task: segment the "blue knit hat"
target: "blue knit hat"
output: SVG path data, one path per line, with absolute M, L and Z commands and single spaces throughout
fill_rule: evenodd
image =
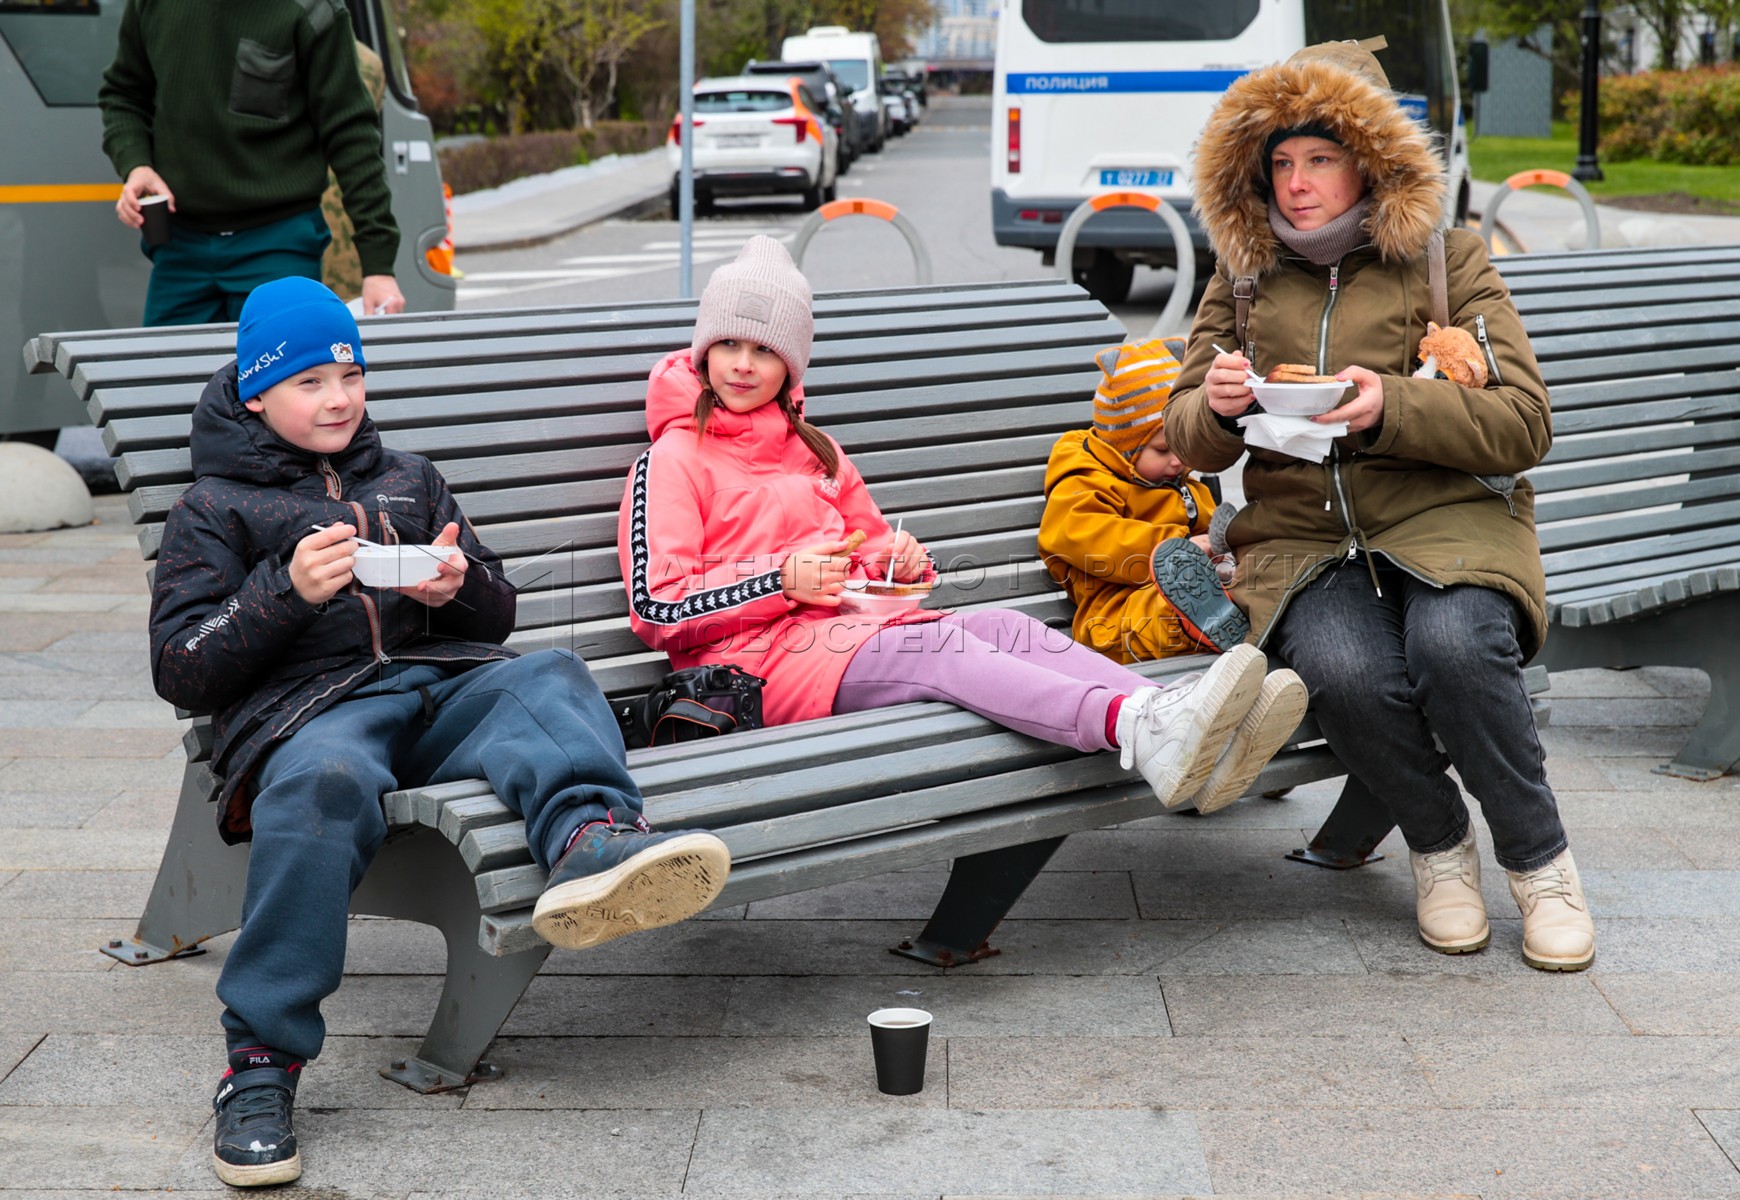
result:
M 251 400 L 272 386 L 309 367 L 327 363 L 353 363 L 367 371 L 356 321 L 344 303 L 329 289 L 313 279 L 290 276 L 255 287 L 242 308 L 237 335 L 238 392 L 241 400 Z

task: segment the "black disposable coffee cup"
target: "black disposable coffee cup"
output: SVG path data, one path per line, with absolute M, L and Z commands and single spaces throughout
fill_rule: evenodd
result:
M 153 195 L 140 198 L 140 206 L 144 221 L 142 233 L 147 246 L 158 247 L 167 243 L 172 239 L 167 195 Z
M 882 1093 L 892 1095 L 911 1095 L 923 1089 L 929 1035 L 932 1018 L 928 1012 L 911 1008 L 891 1008 L 874 1011 L 869 1017 L 878 1087 Z

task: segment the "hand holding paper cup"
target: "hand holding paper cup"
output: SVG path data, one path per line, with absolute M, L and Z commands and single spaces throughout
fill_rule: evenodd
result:
M 932 1015 L 926 1011 L 912 1008 L 889 1008 L 876 1010 L 869 1015 L 878 1087 L 882 1093 L 892 1095 L 910 1095 L 921 1091 L 924 1084 L 925 1066 Z
M 166 193 L 141 197 L 139 202 L 143 223 L 142 232 L 146 245 L 155 248 L 168 243 L 172 237 L 168 202 L 170 198 Z

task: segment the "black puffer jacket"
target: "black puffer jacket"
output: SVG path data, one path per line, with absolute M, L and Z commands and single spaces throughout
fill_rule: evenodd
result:
M 281 441 L 239 400 L 233 363 L 211 378 L 194 414 L 191 444 L 195 483 L 169 511 L 158 560 L 150 619 L 153 678 L 158 694 L 181 707 L 214 714 L 213 766 L 224 778 L 217 819 L 226 842 L 244 841 L 251 831 L 248 777 L 275 740 L 287 737 L 380 670 L 401 662 L 473 662 L 514 657 L 498 643 L 513 630 L 516 597 L 495 555 L 479 542 L 435 466 L 420 456 L 386 449 L 366 415 L 350 445 L 338 456 L 318 457 Z M 427 543 L 451 520 L 461 524 L 459 544 L 471 565 L 456 599 L 436 610 L 396 591 L 361 588 L 355 581 L 318 609 L 305 602 L 290 584 L 289 565 L 296 545 L 316 523 L 349 522 L 371 541 Z

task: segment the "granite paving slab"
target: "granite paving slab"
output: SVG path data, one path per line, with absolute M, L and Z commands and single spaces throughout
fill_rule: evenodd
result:
M 118 829 L 100 826 L 78 829 L 12 829 L 0 842 L 0 866 L 31 871 L 106 872 L 155 872 L 161 860 L 168 831 L 143 831 L 135 829 Z
M 179 789 L 185 766 L 185 756 L 178 747 L 160 757 L 135 759 L 109 759 L 49 758 L 22 754 L 0 767 L 0 793 L 23 792 L 100 792 L 110 795 L 125 787 Z
M 445 943 L 439 931 L 433 927 L 413 922 L 371 917 L 352 917 L 348 923 L 345 975 L 445 974 Z M 545 970 L 551 964 L 546 959 Z
M 1621 1111 L 1516 1112 L 1448 1111 L 1431 1109 L 1244 1113 L 1213 1111 L 1195 1115 L 1216 1192 L 1311 1190 L 1338 1191 L 1451 1189 L 1492 1197 L 1528 1197 L 1548 1193 L 1615 1200 L 1729 1196 L 1740 1187 L 1740 1174 L 1688 1111 L 1633 1108 Z
M 1720 974 L 1740 967 L 1740 924 L 1728 919 L 1650 918 L 1609 920 L 1597 915 L 1597 969 L 1604 975 L 1627 973 L 1686 972 Z
M 683 1190 L 698 1118 L 694 1110 L 507 1112 L 352 1109 L 309 1111 L 298 1115 L 304 1173 L 294 1194 L 333 1197 L 384 1193 L 398 1197 L 418 1190 L 445 1194 L 447 1188 L 474 1182 L 496 1195 L 528 1192 L 550 1196 L 678 1193 Z M 184 1153 L 169 1177 L 174 1187 L 210 1187 L 210 1144 L 195 1144 Z
M 1627 974 L 1607 972 L 1599 961 L 1591 973 L 1592 980 L 1631 1032 L 1639 1035 L 1740 1037 L 1740 974 L 1660 972 Z
M 1163 989 L 1175 1036 L 1251 1036 L 1288 1037 L 1356 1034 L 1451 1035 L 1488 1023 L 1517 1035 L 1575 1034 L 1594 1037 L 1623 1035 L 1629 1031 L 1586 975 L 1554 975 L 1530 971 L 1532 978 L 1502 976 L 1324 975 L 1290 976 L 1189 977 L 1164 979 Z
M 506 1072 L 501 1080 L 471 1088 L 465 1106 L 472 1109 L 664 1109 L 685 1105 L 704 1108 L 801 1109 L 848 1106 L 943 1108 L 950 1103 L 945 1041 L 933 1039 L 929 1049 L 927 1089 L 911 1097 L 887 1097 L 878 1092 L 868 1031 L 850 1036 L 817 1036 L 819 1028 L 798 1036 L 683 1038 L 619 1037 L 499 1038 L 487 1057 Z
M 1343 920 L 1332 917 L 1316 917 L 1292 920 L 1240 920 L 1226 922 L 1212 935 L 1160 965 L 1161 978 L 1192 975 L 1366 974 L 1367 968 Z
M 911 920 L 922 924 L 928 920 L 949 879 L 947 870 L 891 873 L 751 903 L 748 907 L 750 919 L 776 919 Z M 1122 919 L 1137 915 L 1128 873 L 1047 870 L 1031 884 L 1008 915 L 1013 919 Z
M 42 1040 L 39 1035 L 23 1033 L 0 1034 L 0 1088 L 5 1087 L 4 1082 L 30 1051 Z
M 147 643 L 147 637 L 137 616 L 133 614 L 110 614 L 129 616 L 133 627 L 119 631 L 94 630 L 70 635 L 58 640 L 51 649 L 52 653 L 65 654 L 139 653 Z
M 1555 703 L 1555 722 L 1558 703 L 1567 700 L 1659 697 L 1670 693 L 1657 686 L 1658 674 L 1641 670 L 1617 671 L 1598 669 L 1580 669 L 1550 672 L 1550 689 L 1545 695 Z M 1686 672 L 1700 680 L 1704 679 L 1701 672 Z M 1707 694 L 1708 686 L 1706 680 L 1702 686 Z
M 93 736 L 90 730 L 69 728 L 0 728 L 0 755 L 18 758 L 31 757 L 87 760 L 94 758 L 127 759 L 155 759 L 180 749 L 180 728 L 172 724 L 147 729 L 127 728 L 105 730 L 100 737 Z
M 1732 917 L 1740 914 L 1740 871 L 1694 870 L 1582 870 L 1579 863 L 1580 872 L 1592 912 L 1611 917 Z
M 1687 732 L 1683 725 L 1634 728 L 1627 726 L 1584 725 L 1560 727 L 1556 723 L 1541 728 L 1540 737 L 1550 759 L 1586 755 L 1602 760 L 1631 757 L 1667 760 L 1684 744 Z
M 804 1191 L 1049 1192 L 1067 1191 L 1087 1194 L 1208 1191 L 1210 1182 L 1192 1115 L 1151 1111 L 1012 1111 L 918 1110 L 866 1113 L 856 1110 L 753 1111 L 708 1109 L 703 1114 L 684 1188 L 752 1193 L 787 1189 L 800 1180 Z
M 1622 871 L 1691 869 L 1702 865 L 1694 862 L 1679 839 L 1668 831 L 1631 825 L 1620 827 L 1587 826 L 1582 822 L 1580 813 L 1561 810 L 1576 863 L 1582 873 L 1598 869 Z
M 799 1036 L 821 1032 L 867 1036 L 867 1014 L 881 1007 L 917 1007 L 933 1013 L 932 1038 L 1034 1033 L 1169 1036 L 1171 1029 L 1158 983 L 1151 977 L 1111 975 L 1001 977 L 934 973 L 904 977 L 809 976 L 805 977 L 751 977 L 732 980 L 723 1033 L 740 1036 L 769 1035 Z
M 1682 728 L 1696 724 L 1703 714 L 1704 702 L 1701 698 L 1657 695 L 1653 697 L 1599 697 L 1554 699 L 1551 727 L 1564 730 L 1580 727 L 1621 727 L 1631 730 L 1663 726 Z
M 210 956 L 202 956 L 139 969 L 119 966 L 102 972 L 47 971 L 0 974 L 0 1032 L 105 1034 L 204 1034 L 218 1028 L 219 1005 L 214 993 L 216 973 L 210 966 Z
M 115 790 L 98 790 L 91 792 L 0 792 L 0 827 L 16 830 L 28 829 L 45 830 L 77 828 L 112 802 L 120 793 Z
M 1616 689 L 1627 676 L 1634 675 L 1664 695 L 1687 695 L 1707 697 L 1710 691 L 1709 677 L 1702 671 L 1692 668 L 1664 666 L 1648 666 L 1634 672 L 1590 671 L 1586 674 L 1604 678 Z
M 1672 1108 L 1740 1108 L 1740 1038 L 1686 1036 L 1614 1038 L 1603 1040 L 1598 1053 L 1590 1053 L 1586 1039 L 1551 1036 L 1519 1037 L 1494 1035 L 1461 1037 L 1415 1037 L 1408 1039 L 1440 1107 L 1548 1110 L 1561 1109 L 1631 1107 L 1657 1111 Z
M 178 1106 L 210 1100 L 226 1067 L 225 1037 L 215 1022 L 207 1035 L 49 1035 L 28 1058 L 0 1084 L 0 1106 L 123 1107 Z M 417 1041 L 409 1039 L 339 1037 L 328 1038 L 319 1058 L 302 1070 L 297 1087 L 297 1109 L 339 1108 L 458 1109 L 466 1098 L 461 1092 L 424 1096 L 379 1076 L 379 1069 L 393 1058 L 416 1053 Z M 91 1087 L 92 1073 L 100 1075 L 102 1087 Z
M 727 1005 L 726 988 L 714 980 L 696 976 L 610 977 L 537 976 L 501 1029 L 503 1035 L 622 1037 L 663 1036 L 715 1036 L 721 1032 Z
M 178 739 L 191 722 L 176 717 L 174 707 L 158 698 L 137 700 L 104 700 L 94 704 L 72 722 L 73 727 L 87 729 L 171 729 Z
M 7 1180 L 7 1187 L 45 1192 L 57 1189 L 131 1189 L 161 1187 L 172 1182 L 181 1162 L 191 1153 L 201 1154 L 208 1164 L 211 1150 L 209 1141 L 201 1142 L 200 1131 L 211 1115 L 208 1101 L 189 1105 L 119 1108 L 3 1107 L 0 1115 L 9 1135 L 0 1139 L 0 1180 Z M 196 1186 L 210 1187 L 209 1166 L 206 1179 L 194 1181 Z
M 1089 871 L 1116 872 L 1163 872 L 1193 865 L 1216 864 L 1231 860 L 1262 861 L 1279 857 L 1310 839 L 1304 825 L 1273 827 L 1223 827 L 1212 820 L 1222 814 L 1216 813 L 1207 818 L 1161 825 L 1131 825 L 1071 834 L 1048 863 L 1047 873 Z
M 1689 865 L 1699 870 L 1740 870 L 1740 839 L 1732 828 L 1710 827 L 1693 827 L 1666 831 L 1666 836 L 1670 837 L 1689 860 Z
M 1267 1108 L 1296 1109 L 1428 1106 L 1437 1102 L 1424 1071 L 1401 1034 L 1350 1037 L 1295 1038 L 1000 1037 L 950 1037 L 949 1042 L 949 1094 L 952 1108 L 1019 1109 L 1085 1109 L 1156 1108 L 1171 1111 Z
M 1516 910 L 1507 898 L 1504 909 L 1488 908 L 1493 943 L 1481 952 L 1448 956 L 1429 950 L 1419 939 L 1417 922 L 1413 916 L 1349 919 L 1345 924 L 1368 971 L 1375 975 L 1395 973 L 1428 976 L 1508 976 L 1519 980 L 1536 979 L 1541 975 L 1521 959 L 1521 917 L 1500 915 Z M 1600 939 L 1598 923 L 1597 952 L 1604 957 L 1606 950 Z
M 130 594 L 71 592 L 32 592 L 0 591 L 0 613 L 7 616 L 38 613 L 70 616 L 104 612 L 123 611 L 141 616 L 144 610 L 134 603 L 135 599 L 149 599 Z M 73 628 L 84 628 L 82 621 L 73 621 Z
M 1715 837 L 1730 839 L 1740 836 L 1740 790 L 1728 788 L 1724 779 L 1700 786 L 1701 792 L 1690 794 L 1669 789 L 1616 786 L 1604 793 L 1560 793 L 1559 801 L 1566 820 L 1577 829 L 1593 826 L 1655 829 L 1674 836 L 1685 830 L 1716 831 Z M 1661 776 L 1648 776 L 1653 780 L 1663 780 Z
M 166 831 L 170 828 L 179 798 L 177 789 L 167 788 L 145 790 L 125 789 L 102 806 L 87 823 L 120 830 Z
M 156 876 L 155 864 L 150 870 L 28 870 L 0 888 L 0 907 L 16 917 L 109 919 L 117 922 L 116 936 L 131 935 Z
M 44 701 L 0 700 L 0 729 L 46 729 L 68 724 L 94 704 L 93 699 Z
M 117 961 L 101 953 L 98 947 L 116 936 L 130 935 L 133 927 L 111 920 L 24 917 L 0 921 L 0 973 L 103 971 L 122 967 Z

